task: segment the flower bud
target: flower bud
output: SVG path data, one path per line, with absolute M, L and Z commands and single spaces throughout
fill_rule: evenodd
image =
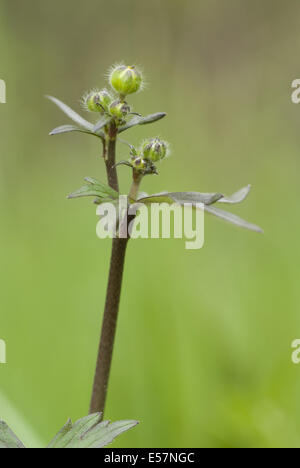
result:
M 129 94 L 135 93 L 141 89 L 143 80 L 142 75 L 139 70 L 137 70 L 135 66 L 130 66 L 120 65 L 113 68 L 110 74 L 109 80 L 111 85 L 120 95 L 125 96 Z
M 158 174 L 157 170 L 155 166 L 151 160 L 145 159 L 144 160 L 142 156 L 138 156 L 134 157 L 131 157 L 130 164 L 134 171 L 138 172 L 143 175 Z
M 138 158 L 132 159 L 131 163 L 133 168 L 139 171 L 144 171 L 147 167 L 147 161 L 146 161 L 140 157 L 136 157 Z
M 118 119 L 122 120 L 130 111 L 130 108 L 127 103 L 117 100 L 113 102 L 112 102 L 110 106 L 109 107 L 109 111 L 112 116 L 117 118 Z
M 151 138 L 153 139 L 146 140 L 142 145 L 141 152 L 144 158 L 151 160 L 153 162 L 157 162 L 163 159 L 167 156 L 168 150 L 168 143 L 158 138 Z
M 93 91 L 88 94 L 87 95 L 84 99 L 84 105 L 86 109 L 92 112 L 99 112 L 103 113 L 108 110 L 108 108 L 111 103 L 113 99 L 111 95 L 109 94 L 107 90 L 104 89 L 100 91 Z

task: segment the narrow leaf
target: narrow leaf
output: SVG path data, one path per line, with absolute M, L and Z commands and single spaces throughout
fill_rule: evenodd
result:
M 58 127 L 51 131 L 50 134 L 51 136 L 54 135 L 72 132 L 80 132 L 84 133 L 91 134 L 91 132 L 79 127 L 77 127 L 70 125 L 65 125 Z
M 147 204 L 152 203 L 158 203 L 162 202 L 171 203 L 180 203 L 178 204 L 190 203 L 194 204 L 199 203 L 203 203 L 208 205 L 214 203 L 223 197 L 223 195 L 219 193 L 209 193 L 187 192 L 163 192 L 161 193 L 155 194 L 145 198 L 139 199 L 139 201 Z
M 174 201 L 169 195 L 166 191 L 165 193 L 154 194 L 146 197 L 142 197 L 138 199 L 138 203 L 144 203 L 145 205 L 149 205 L 153 203 L 165 203 L 172 204 L 175 202 Z
M 105 199 L 112 200 L 111 196 L 109 196 L 103 191 L 101 191 L 94 186 L 86 185 L 70 194 L 69 194 L 67 198 L 70 199 L 84 197 L 89 196 L 98 197 L 102 199 L 105 198 Z
M 244 187 L 232 195 L 227 197 L 225 196 L 218 200 L 218 202 L 225 203 L 234 204 L 241 203 L 248 195 L 251 189 L 251 185 L 246 185 L 248 186 Z
M 9 427 L 4 421 L 0 421 L 0 448 L 25 448 L 25 447 L 15 434 L 12 431 Z
M 164 113 L 160 112 L 160 113 L 151 114 L 142 118 L 141 123 L 140 121 L 139 125 L 143 125 L 153 123 L 160 120 L 166 116 L 168 114 Z
M 214 203 L 222 198 L 224 196 L 220 193 L 208 193 L 188 192 L 170 192 L 168 195 L 176 202 L 181 203 L 179 204 L 190 203 L 194 204 L 199 203 L 203 203 L 207 205 L 213 204 Z
M 55 104 L 72 120 L 85 129 L 91 131 L 92 133 L 94 125 L 82 118 L 78 113 L 77 113 L 63 102 L 56 98 L 51 96 L 46 96 L 46 98 L 53 102 Z
M 142 119 L 143 118 L 139 116 L 135 116 L 124 125 L 120 127 L 119 126 L 118 133 L 121 133 L 126 130 L 134 126 L 139 125 Z
M 224 199 L 223 194 L 215 193 L 181 192 L 165 192 L 138 199 L 138 203 L 150 204 L 155 203 L 166 203 L 171 204 L 175 202 L 182 205 L 186 203 L 191 203 L 194 205 L 203 203 L 205 211 L 224 220 L 243 228 L 253 231 L 262 233 L 263 231 L 260 227 L 248 222 L 229 212 L 224 211 L 212 205 L 212 204 Z M 246 197 L 250 190 L 245 188 L 227 198 L 226 197 L 227 203 L 237 203 Z
M 128 122 L 124 125 L 120 127 L 119 126 L 118 133 L 121 133 L 126 130 L 134 126 L 139 125 L 143 125 L 152 123 L 157 121 L 161 119 L 167 115 L 166 113 L 156 113 L 143 117 L 139 116 L 135 116 Z
M 242 228 L 244 228 L 255 232 L 262 233 L 263 233 L 263 230 L 259 227 L 253 224 L 248 222 L 237 216 L 229 212 L 220 209 L 214 206 L 209 206 L 205 205 L 205 211 L 226 221 L 236 225 Z

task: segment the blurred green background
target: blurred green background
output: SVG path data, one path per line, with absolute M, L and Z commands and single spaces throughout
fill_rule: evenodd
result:
M 253 194 L 234 212 L 264 227 L 264 236 L 242 230 L 207 216 L 205 247 L 199 251 L 186 251 L 182 240 L 132 241 L 129 246 L 106 416 L 111 419 L 136 418 L 142 423 L 115 443 L 117 447 L 300 447 L 300 367 L 291 363 L 291 341 L 300 337 L 299 232 L 300 107 L 291 103 L 291 82 L 300 75 L 299 1 L 261 0 L 130 0 L 42 1 L 0 0 L 0 76 L 7 84 L 7 105 L 0 105 L 1 132 L 0 145 L 0 202 L 1 214 L 0 247 L 1 310 L 0 337 L 6 341 L 8 363 L 0 366 L 0 414 L 29 446 L 45 445 L 70 416 L 77 419 L 87 414 L 98 343 L 110 252 L 110 241 L 100 241 L 94 232 L 97 220 L 94 206 L 87 200 L 67 201 L 65 195 L 80 186 L 84 176 L 105 177 L 98 139 L 83 135 L 47 136 L 50 129 L 70 121 L 43 95 L 52 94 L 79 110 L 79 99 L 86 89 L 105 85 L 105 73 L 111 64 L 122 60 L 142 65 L 149 83 L 145 92 L 131 98 L 135 110 L 144 114 L 166 110 L 168 118 L 151 126 L 131 129 L 125 138 L 136 144 L 144 137 L 159 134 L 172 143 L 173 156 L 161 166 L 159 177 L 147 177 L 142 188 L 148 192 L 185 190 L 233 192 L 247 183 L 253 184 Z M 122 192 L 128 192 L 129 171 L 119 168 Z M 119 159 L 127 158 L 127 148 L 119 145 Z

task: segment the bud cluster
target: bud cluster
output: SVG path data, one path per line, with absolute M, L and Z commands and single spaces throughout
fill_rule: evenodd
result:
M 96 112 L 111 117 L 116 120 L 117 124 L 124 124 L 124 119 L 131 111 L 130 106 L 126 103 L 125 98 L 128 95 L 137 92 L 143 88 L 143 78 L 141 72 L 134 66 L 117 65 L 111 69 L 109 76 L 109 82 L 113 92 L 110 92 L 105 89 L 100 90 L 95 89 L 87 93 L 83 98 L 83 105 L 86 110 L 92 112 Z
M 86 110 L 92 112 L 99 113 L 107 118 L 107 123 L 114 122 L 117 127 L 126 123 L 126 117 L 131 113 L 131 108 L 126 101 L 126 97 L 143 89 L 144 81 L 141 71 L 135 66 L 128 66 L 121 64 L 115 66 L 110 70 L 108 78 L 111 89 L 109 91 L 106 89 L 99 90 L 95 89 L 86 94 L 83 99 L 83 104 Z M 157 174 L 156 164 L 167 157 L 169 153 L 169 144 L 158 137 L 154 137 L 143 141 L 141 145 L 137 150 L 131 146 L 131 156 L 130 160 L 124 163 L 132 167 L 135 172 L 143 175 L 150 174 Z
M 157 137 L 143 141 L 139 151 L 134 150 L 131 155 L 131 159 L 130 162 L 134 170 L 139 172 L 144 175 L 149 174 L 157 174 L 157 170 L 155 164 L 163 159 L 168 156 L 169 152 L 169 144 Z

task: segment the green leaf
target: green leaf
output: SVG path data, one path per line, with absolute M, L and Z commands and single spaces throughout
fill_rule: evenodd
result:
M 222 199 L 223 195 L 220 193 L 209 193 L 187 192 L 172 192 L 168 194 L 174 201 L 180 203 L 180 204 L 189 203 L 195 204 L 198 203 L 202 203 L 206 205 L 208 205 L 212 204 L 221 199 Z
M 143 116 L 141 121 L 139 124 L 139 125 L 143 125 L 153 123 L 160 120 L 166 116 L 168 114 L 161 112 L 152 114 L 149 115 L 144 117 Z
M 207 212 L 224 220 L 228 222 L 249 230 L 260 233 L 263 233 L 263 231 L 260 227 L 248 222 L 237 216 L 229 212 L 220 209 L 214 206 L 209 206 L 205 205 L 204 207 L 206 212 Z
M 85 439 L 81 448 L 101 448 L 106 446 L 113 442 L 116 437 L 125 432 L 133 428 L 138 425 L 138 421 L 128 420 L 112 422 L 111 424 L 110 421 L 105 421 L 94 428 L 90 432 Z
M 173 202 L 184 203 L 203 203 L 208 206 L 217 202 L 223 203 L 234 204 L 241 203 L 248 195 L 251 189 L 251 185 L 247 185 L 249 186 L 244 187 L 230 196 L 225 196 L 220 193 L 210 193 L 188 192 L 164 192 L 160 194 L 155 194 L 143 202 L 147 203 L 151 203 L 152 197 L 170 197 Z
M 75 132 L 80 132 L 88 134 L 93 134 L 93 133 L 89 131 L 82 128 L 71 125 L 64 125 L 56 128 L 50 132 L 50 136 L 55 135 L 66 133 Z
M 25 447 L 15 434 L 12 431 L 6 423 L 2 421 L 0 421 L 0 448 L 25 448 Z
M 247 186 L 242 188 L 238 191 L 236 192 L 232 195 L 228 197 L 225 196 L 218 200 L 218 202 L 225 203 L 234 204 L 241 203 L 248 195 L 251 189 L 251 185 L 247 185 Z
M 49 445 L 48 448 L 66 448 L 69 443 L 76 437 L 80 437 L 93 426 L 98 423 L 99 419 L 99 413 L 90 415 L 89 415 L 77 421 L 74 425 L 70 419 L 67 422 L 55 437 Z
M 69 118 L 82 127 L 86 130 L 93 132 L 93 129 L 94 125 L 83 118 L 77 113 L 63 102 L 56 98 L 51 96 L 46 96 L 47 100 L 48 99 L 58 106 Z
M 164 192 L 166 193 L 161 193 L 155 194 L 148 196 L 145 197 L 143 196 L 136 201 L 139 203 L 143 203 L 146 205 L 150 205 L 153 203 L 166 203 L 170 204 L 174 203 L 174 200 L 170 197 L 168 192 Z
M 126 130 L 134 126 L 139 125 L 144 125 L 152 123 L 157 121 L 165 117 L 168 114 L 164 113 L 160 112 L 160 113 L 151 114 L 147 116 L 143 117 L 139 116 L 135 116 L 128 122 L 124 125 L 120 127 L 119 126 L 118 133 L 121 133 Z
M 153 203 L 160 203 L 164 202 L 169 203 L 180 203 L 178 204 L 190 203 L 194 204 L 199 203 L 207 204 L 208 205 L 214 203 L 219 200 L 224 196 L 219 193 L 209 193 L 187 192 L 164 192 L 156 194 L 137 200 L 146 204 Z
M 118 192 L 109 186 L 94 178 L 90 177 L 85 177 L 85 179 L 84 180 L 90 184 L 98 188 L 103 191 L 110 196 L 115 199 L 119 196 Z
M 101 199 L 101 202 L 114 200 L 118 198 L 119 194 L 113 189 L 107 185 L 97 180 L 90 177 L 86 177 L 85 180 L 88 184 L 83 186 L 79 189 L 67 196 L 69 199 L 78 198 L 87 196 L 91 196 L 96 197 Z
M 134 116 L 133 118 L 124 125 L 118 128 L 118 133 L 121 133 L 130 128 L 134 126 L 139 125 L 142 119 L 142 117 L 138 116 Z
M 98 197 L 102 199 L 108 200 L 112 200 L 112 197 L 107 195 L 105 192 L 101 191 L 100 190 L 89 185 L 85 185 L 80 188 L 74 192 L 68 195 L 69 200 L 70 199 L 77 198 L 88 196 Z
M 162 203 L 164 202 L 169 204 L 176 203 L 183 205 L 187 203 L 195 205 L 198 204 L 203 204 L 205 211 L 226 221 L 246 229 L 257 232 L 262 233 L 263 231 L 260 227 L 248 222 L 233 214 L 222 210 L 212 205 L 217 202 L 230 203 L 239 203 L 245 199 L 250 190 L 250 186 L 247 186 L 229 197 L 223 197 L 223 195 L 219 193 L 209 193 L 187 192 L 165 192 L 138 199 L 138 203 L 150 204 L 155 203 Z
M 68 440 L 67 438 L 70 433 L 71 429 L 72 431 L 73 425 L 71 420 L 70 418 L 67 422 L 59 432 L 54 438 L 48 446 L 47 448 L 60 448 L 64 447 L 64 444 L 66 444 Z
M 81 419 L 74 424 L 69 420 L 66 424 L 49 445 L 48 448 L 101 448 L 106 446 L 112 442 L 120 434 L 136 426 L 139 422 L 130 420 L 120 421 L 112 423 L 109 421 L 101 421 L 101 413 L 96 413 Z

